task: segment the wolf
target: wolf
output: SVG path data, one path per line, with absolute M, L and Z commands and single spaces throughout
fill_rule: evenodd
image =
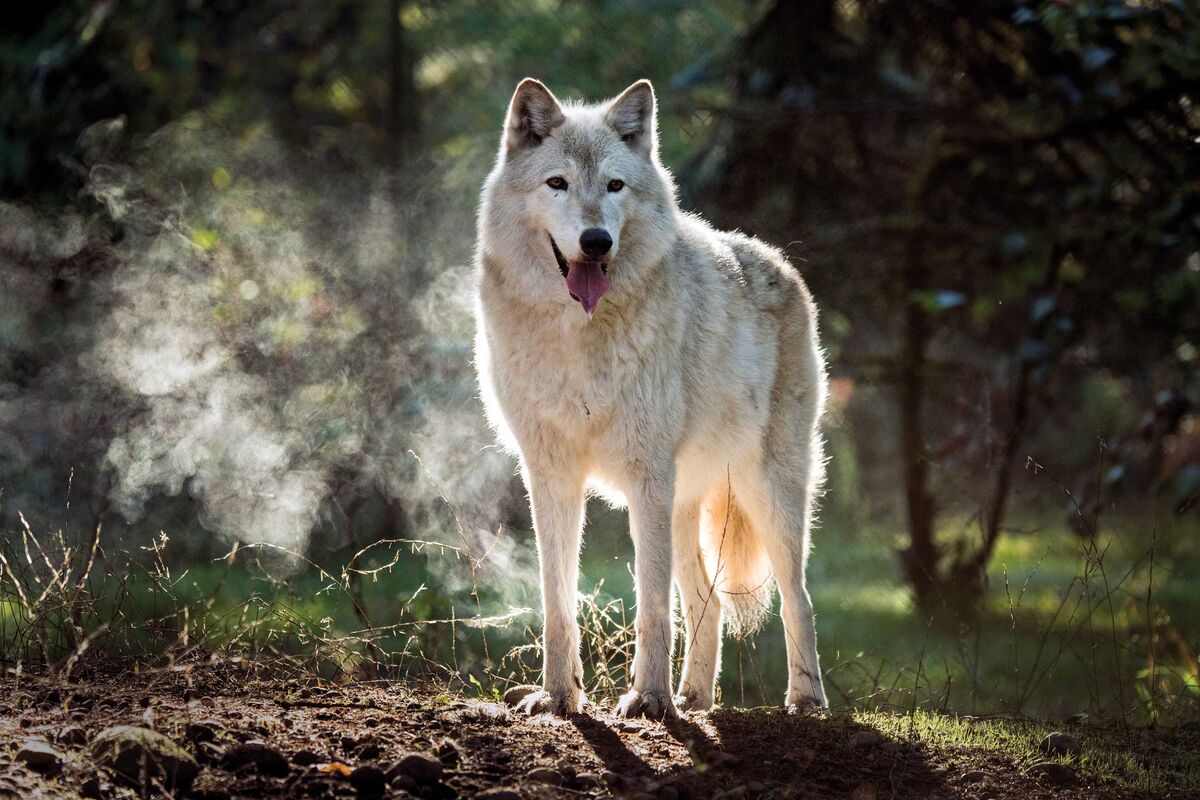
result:
M 740 635 L 757 628 L 779 588 L 789 676 L 784 702 L 792 710 L 827 707 L 805 574 L 814 510 L 824 467 L 819 421 L 828 389 L 814 303 L 804 281 L 780 251 L 740 233 L 718 231 L 678 206 L 675 183 L 659 157 L 656 96 L 649 80 L 639 80 L 609 102 L 563 103 L 542 83 L 529 77 L 518 84 L 509 104 L 496 163 L 482 189 L 477 231 L 475 359 L 484 407 L 499 439 L 517 458 L 530 501 L 539 558 L 544 622 L 542 685 L 518 694 L 517 710 L 529 713 L 581 713 L 586 702 L 577 618 L 578 563 L 586 497 L 592 492 L 628 508 L 635 558 L 636 622 L 631 685 L 615 706 L 616 716 L 661 718 L 681 710 L 704 710 L 714 706 L 723 628 Z M 677 691 L 672 693 L 673 585 L 678 588 L 686 651 Z

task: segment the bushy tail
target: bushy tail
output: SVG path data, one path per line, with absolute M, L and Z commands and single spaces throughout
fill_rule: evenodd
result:
M 760 627 L 771 608 L 774 584 L 767 555 L 748 518 L 726 485 L 719 485 L 705 502 L 701 520 L 700 543 L 709 577 L 714 580 L 725 623 L 734 635 L 743 636 L 752 633 Z

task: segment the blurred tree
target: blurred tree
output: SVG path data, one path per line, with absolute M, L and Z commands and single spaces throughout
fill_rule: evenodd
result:
M 761 230 L 764 219 L 781 242 L 804 232 L 808 277 L 818 298 L 850 322 L 835 369 L 896 385 L 899 454 L 910 536 L 900 558 L 920 603 L 933 608 L 977 592 L 1003 526 L 1015 466 L 1040 415 L 1088 371 L 1108 370 L 1130 377 L 1148 398 L 1164 387 L 1194 394 L 1200 299 L 1200 151 L 1195 144 L 1200 122 L 1191 98 L 1200 82 L 1200 8 L 1184 2 L 975 2 L 818 1 L 771 4 L 744 40 L 733 81 L 736 94 L 693 191 L 712 190 L 714 210 L 725 222 Z M 930 471 L 966 449 L 989 467 L 976 475 L 979 539 L 940 543 L 934 536 L 937 506 Z M 928 416 L 951 389 L 961 393 L 992 385 L 989 409 L 968 431 L 945 424 L 957 415 Z

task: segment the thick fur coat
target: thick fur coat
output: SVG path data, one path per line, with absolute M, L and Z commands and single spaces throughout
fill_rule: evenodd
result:
M 827 393 L 814 304 L 802 279 L 779 251 L 745 235 L 718 231 L 677 206 L 674 183 L 658 156 L 655 97 L 650 82 L 640 80 L 614 100 L 594 105 L 564 105 L 540 82 L 526 78 L 512 97 L 496 164 L 483 189 L 478 226 L 476 362 L 488 417 L 504 444 L 518 457 L 531 502 L 541 567 L 544 619 L 544 682 L 519 703 L 524 712 L 578 712 L 585 701 L 577 619 L 578 558 L 588 491 L 628 505 L 635 552 L 637 611 L 633 684 L 617 704 L 617 714 L 658 716 L 681 709 L 707 709 L 714 703 L 722 627 L 747 632 L 769 611 L 774 584 L 780 591 L 789 673 L 785 704 L 794 708 L 825 706 L 805 571 L 814 501 L 821 483 L 823 459 L 818 423 Z M 677 691 L 671 691 L 672 587 L 678 588 L 686 651 Z

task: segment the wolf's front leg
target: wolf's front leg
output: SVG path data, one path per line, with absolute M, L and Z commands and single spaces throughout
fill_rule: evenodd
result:
M 673 472 L 664 470 L 639 482 L 628 495 L 631 533 L 635 549 L 635 566 L 637 611 L 635 622 L 635 652 L 631 690 L 621 697 L 615 709 L 616 715 L 624 717 L 646 716 L 656 719 L 675 714 L 671 688 L 671 650 L 673 642 L 673 621 L 671 611 L 672 569 L 671 564 L 671 519 L 673 500 Z
M 549 712 L 561 715 L 580 712 L 586 699 L 583 690 L 583 670 L 579 653 L 580 639 L 577 618 L 578 565 L 584 498 L 584 476 L 568 469 L 532 466 L 525 470 L 526 485 L 529 489 L 540 563 L 543 609 L 543 676 L 541 689 L 529 692 L 516 705 L 517 709 L 531 714 Z

